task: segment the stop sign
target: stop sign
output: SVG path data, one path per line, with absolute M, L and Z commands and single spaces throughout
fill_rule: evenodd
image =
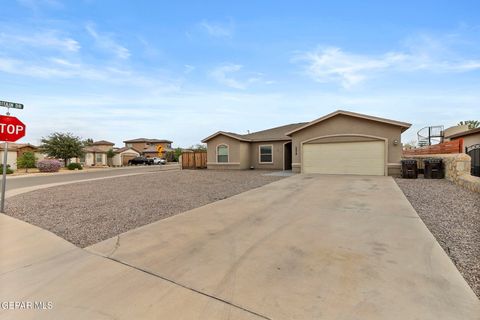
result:
M 0 141 L 14 142 L 25 136 L 26 132 L 26 126 L 20 120 L 15 117 L 9 116 L 0 116 Z

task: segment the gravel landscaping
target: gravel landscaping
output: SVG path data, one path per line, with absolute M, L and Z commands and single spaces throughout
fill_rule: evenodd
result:
M 85 247 L 127 231 L 176 214 L 259 187 L 282 178 L 277 176 L 265 176 L 263 171 L 223 171 L 201 170 L 185 170 L 183 171 L 169 171 L 133 176 L 79 183 L 39 190 L 9 198 L 6 203 L 6 213 L 12 216 L 50 231 L 80 247 Z
M 426 225 L 449 256 L 475 293 L 480 299 L 480 194 L 466 190 L 446 180 L 411 179 L 396 179 L 396 181 L 410 202 Z

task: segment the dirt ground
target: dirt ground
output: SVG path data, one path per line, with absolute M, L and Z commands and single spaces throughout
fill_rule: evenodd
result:
M 224 171 L 202 170 L 184 170 L 182 171 L 167 171 L 127 177 L 79 183 L 39 190 L 9 198 L 6 203 L 6 213 L 12 216 L 50 231 L 80 247 L 85 247 L 127 231 L 179 213 L 259 187 L 282 178 L 278 176 L 265 176 L 263 171 Z

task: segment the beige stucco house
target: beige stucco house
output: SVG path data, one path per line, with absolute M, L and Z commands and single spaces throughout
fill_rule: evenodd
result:
M 143 156 L 148 158 L 155 157 L 159 157 L 158 149 L 159 145 L 163 147 L 163 153 L 170 151 L 172 151 L 171 147 L 172 141 L 164 139 L 137 138 L 137 139 L 128 140 L 124 141 L 126 148 L 132 148 L 137 151 Z
M 308 123 L 297 123 L 248 134 L 241 134 L 219 131 L 202 140 L 207 146 L 207 165 L 209 169 L 252 169 L 290 170 L 299 173 L 350 174 L 381 175 L 398 175 L 400 171 L 400 162 L 402 150 L 401 135 L 412 124 L 342 110 L 338 110 Z
M 124 148 L 116 149 L 114 151 L 115 155 L 112 160 L 113 167 L 114 166 L 124 166 L 128 165 L 128 161 L 136 157 L 140 156 L 140 152 L 132 148 L 126 147 L 122 147 Z
M 480 128 L 472 129 L 468 130 L 468 126 L 462 126 L 466 128 L 460 132 L 452 133 L 454 134 L 449 134 L 445 133 L 445 137 L 446 139 L 451 141 L 463 138 L 465 148 L 470 147 L 477 144 L 480 144 Z
M 25 153 L 30 152 L 34 153 L 37 160 L 41 160 L 45 158 L 45 155 L 41 152 L 39 147 L 33 145 L 28 143 L 8 143 L 7 158 L 7 163 L 11 169 L 16 170 L 17 168 L 17 159 Z M 0 145 L 0 165 L 3 161 L 4 153 L 4 145 L 2 142 Z
M 80 163 L 84 166 L 107 166 L 108 164 L 107 152 L 114 148 L 114 143 L 104 140 L 94 142 L 90 145 L 83 148 L 84 155 L 80 157 L 70 159 L 70 162 L 75 162 Z

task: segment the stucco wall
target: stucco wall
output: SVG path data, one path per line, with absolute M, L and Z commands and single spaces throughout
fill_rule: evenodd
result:
M 223 135 L 220 135 L 215 137 L 208 141 L 207 146 L 207 167 L 211 169 L 245 169 L 249 167 L 248 158 L 248 143 L 244 142 L 241 142 L 237 140 Z M 228 163 L 217 163 L 217 146 L 222 144 L 229 146 L 229 157 Z
M 292 148 L 293 158 L 292 160 L 294 171 L 299 171 L 299 165 L 301 162 L 301 143 L 311 138 L 340 134 L 355 134 L 379 137 L 387 139 L 387 164 L 393 167 L 397 166 L 401 158 L 402 149 L 401 144 L 401 128 L 397 126 L 370 120 L 357 118 L 344 115 L 337 115 L 305 129 L 301 131 L 297 132 L 292 135 Z M 351 136 L 351 140 L 347 137 L 342 137 L 343 141 L 357 141 L 359 138 Z M 394 140 L 398 141 L 397 145 L 392 144 Z
M 127 150 L 125 151 L 120 153 L 114 154 L 116 155 L 112 158 L 112 162 L 113 166 L 122 166 L 123 164 L 123 156 L 129 156 L 136 157 L 140 156 L 140 154 L 132 150 Z
M 112 149 L 113 149 L 113 145 L 95 145 L 96 148 L 102 151 L 106 152 Z
M 274 142 L 255 142 L 250 144 L 250 165 L 256 169 L 275 170 L 283 170 L 283 159 L 284 143 L 289 141 L 278 141 Z M 271 145 L 272 147 L 273 155 L 272 159 L 272 163 L 260 163 L 259 154 L 259 147 L 262 145 Z
M 17 168 L 17 151 L 10 151 L 10 149 L 7 153 L 7 165 L 10 165 L 10 167 L 12 170 L 16 170 Z M 4 150 L 0 151 L 0 164 L 3 164 Z
M 477 133 L 476 133 L 462 137 L 460 137 L 464 139 L 464 147 L 467 147 L 476 144 L 480 144 L 480 132 L 479 132 Z M 452 140 L 456 140 L 460 138 L 454 138 L 456 139 L 452 139 Z

